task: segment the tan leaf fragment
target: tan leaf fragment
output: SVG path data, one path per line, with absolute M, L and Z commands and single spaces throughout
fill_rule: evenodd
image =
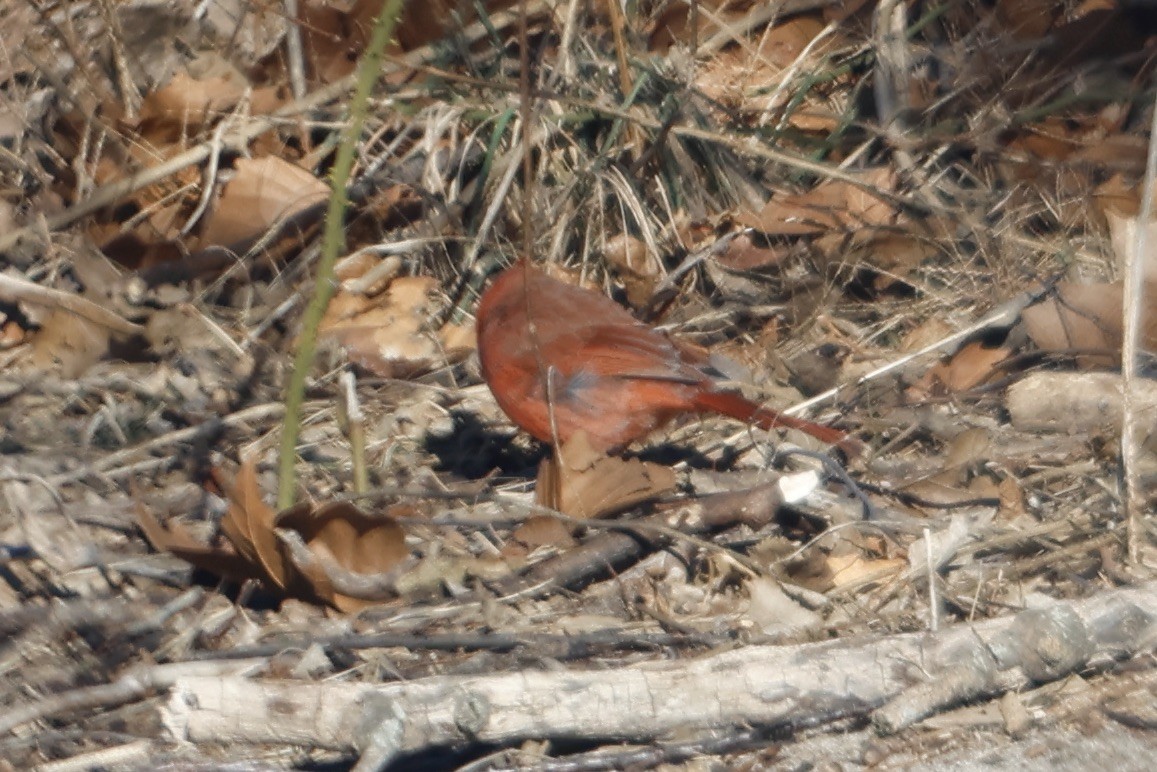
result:
M 1021 312 L 1028 335 L 1041 350 L 1055 352 L 1106 350 L 1105 356 L 1083 356 L 1081 360 L 1090 365 L 1109 364 L 1118 362 L 1122 336 L 1123 304 L 1123 287 L 1120 282 L 1087 284 L 1077 284 L 1059 281 L 1053 294 Z M 1152 298 L 1157 297 L 1157 282 L 1147 282 L 1144 288 L 1144 297 L 1150 299 L 1143 320 L 1141 332 L 1143 346 L 1150 349 L 1157 347 L 1157 314 L 1153 310 Z
M 326 200 L 330 192 L 327 184 L 308 171 L 273 155 L 258 159 L 238 159 L 235 174 L 226 186 L 206 224 L 201 239 L 201 246 L 233 244 L 262 234 L 275 224 L 314 204 Z
M 163 121 L 177 123 L 192 129 L 219 116 L 237 105 L 243 97 L 249 85 L 244 75 L 217 53 L 205 53 L 188 63 L 186 71 L 179 72 L 165 85 L 145 97 L 139 115 L 139 121 Z
M 934 244 L 911 235 L 895 233 L 887 229 L 879 229 L 877 233 L 868 232 L 856 239 L 853 245 L 854 249 L 846 255 L 848 259 L 855 259 L 886 273 L 875 281 L 877 289 L 883 290 L 894 284 L 897 279 L 903 279 L 912 271 L 937 254 L 937 249 Z
M 393 518 L 366 514 L 349 502 L 335 502 L 319 507 L 295 507 L 277 515 L 275 527 L 292 529 L 301 535 L 309 549 L 353 574 L 379 577 L 398 572 L 409 556 L 402 527 Z M 353 612 L 372 604 L 374 600 L 349 596 L 335 590 L 330 577 L 311 573 L 302 575 L 317 598 L 343 612 Z
M 442 346 L 436 335 L 426 330 L 437 281 L 431 277 L 397 277 L 384 293 L 371 299 L 340 292 L 335 297 L 321 324 L 321 340 L 334 342 L 342 346 L 351 362 L 382 377 L 408 377 L 431 370 L 446 361 Z M 468 336 L 452 336 L 447 342 L 455 345 L 457 355 L 463 354 L 461 349 L 470 345 Z
M 800 91 L 789 79 L 801 71 L 824 69 L 824 60 L 841 42 L 841 34 L 834 26 L 827 29 L 817 16 L 799 15 L 777 21 L 759 33 L 756 45 L 735 46 L 724 50 L 705 60 L 698 72 L 695 83 L 696 90 L 727 109 L 732 113 L 764 125 L 770 122 L 791 126 L 803 131 L 833 131 L 837 125 L 843 110 L 833 102 L 837 97 L 835 92 L 818 89 L 808 93 L 806 99 L 799 101 Z M 687 6 L 671 5 L 686 14 Z M 744 15 L 751 11 L 734 9 Z M 824 40 L 816 41 L 823 34 Z
M 1011 355 L 1012 351 L 1004 347 L 986 348 L 979 342 L 971 342 L 962 347 L 952 358 L 945 362 L 940 362 L 930 368 L 920 380 L 909 389 L 908 394 L 910 399 L 920 400 L 930 395 L 935 396 L 966 391 L 982 384 L 997 374 L 997 366 Z
M 831 582 L 829 590 L 883 580 L 892 577 L 907 567 L 907 561 L 899 558 L 887 559 L 874 559 L 852 552 L 828 555 L 826 562 Z
M 106 354 L 109 348 L 110 336 L 108 329 L 77 315 L 61 309 L 55 309 L 42 321 L 40 330 L 32 337 L 31 363 L 39 370 L 51 370 L 59 372 L 62 377 L 69 379 L 79 377 Z
M 563 549 L 573 546 L 577 543 L 570 526 L 557 518 L 547 515 L 536 516 L 529 518 L 514 530 L 502 551 L 504 558 L 524 557 L 541 548 L 553 547 Z
M 988 431 L 983 428 L 976 427 L 964 430 L 955 436 L 949 444 L 945 456 L 944 464 L 948 467 L 955 467 L 974 466 L 984 462 L 989 458 L 993 443 Z
M 656 260 L 651 257 L 645 242 L 627 233 L 621 233 L 609 238 L 606 243 L 603 252 L 607 260 L 615 267 L 638 277 L 655 277 L 658 273 L 658 265 Z
M 960 485 L 962 474 L 957 470 L 953 470 L 951 475 L 945 474 L 905 485 L 900 490 L 905 494 L 912 497 L 913 506 L 918 507 L 925 505 L 936 507 L 945 507 L 956 506 L 976 498 L 976 494 Z
M 676 482 L 675 474 L 670 468 L 640 460 L 606 456 L 594 450 L 584 432 L 578 432 L 557 451 L 553 458 L 543 462 L 540 467 L 536 489 L 536 497 L 539 504 L 577 518 L 597 518 L 628 508 L 674 489 Z
M 894 171 L 884 166 L 856 174 L 861 184 L 856 184 L 843 180 L 829 180 L 802 194 L 777 195 L 770 199 L 759 212 L 742 211 L 736 215 L 737 222 L 770 235 L 796 236 L 829 234 L 834 231 L 853 233 L 868 227 L 893 225 L 899 213 L 891 202 L 869 191 L 873 188 L 887 194 L 895 189 L 897 180 Z
M 177 523 L 171 522 L 166 529 L 143 504 L 137 502 L 135 506 L 138 523 L 151 546 L 159 552 L 166 552 L 198 568 L 228 579 L 238 581 L 262 578 L 262 574 L 251 561 L 229 548 L 215 548 L 201 543 Z
M 626 233 L 622 233 L 608 239 L 604 249 L 604 255 L 623 284 L 628 302 L 635 309 L 645 309 L 650 303 L 658 282 L 659 268 L 657 260 L 651 256 L 645 242 Z
M 218 469 L 213 470 L 214 479 L 227 495 L 231 505 L 221 523 L 222 531 L 239 553 L 261 569 L 265 577 L 283 591 L 289 586 L 291 570 L 284 557 L 280 541 L 273 530 L 276 514 L 272 507 L 265 503 L 257 480 L 255 464 L 252 459 L 244 459 L 234 480 L 230 483 Z

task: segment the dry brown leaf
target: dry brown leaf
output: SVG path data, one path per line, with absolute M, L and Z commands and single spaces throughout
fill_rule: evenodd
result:
M 349 502 L 335 502 L 319 507 L 299 506 L 281 513 L 276 518 L 275 527 L 295 530 L 313 552 L 330 559 L 346 571 L 369 576 L 380 576 L 397 570 L 409 556 L 403 529 L 392 517 L 368 515 Z M 374 602 L 344 595 L 334 590 L 328 578 L 323 575 L 304 576 L 311 591 L 321 600 L 344 612 L 356 611 Z
M 1105 216 L 1111 211 L 1127 216 L 1136 216 L 1140 210 L 1140 196 L 1136 186 L 1128 182 L 1122 174 L 1118 173 L 1109 178 L 1095 189 L 1093 199 L 1100 213 Z
M 211 547 L 200 543 L 177 523 L 171 522 L 167 528 L 161 525 L 148 509 L 138 502 L 135 506 L 138 522 L 147 540 L 159 552 L 166 552 L 198 568 L 234 581 L 264 578 L 262 574 L 253 563 L 232 549 Z
M 828 555 L 826 561 L 830 582 L 828 589 L 836 589 L 869 581 L 878 581 L 895 576 L 907 567 L 907 561 L 899 558 L 885 559 L 871 559 L 855 552 L 850 551 L 845 553 Z
M 239 553 L 262 570 L 264 576 L 274 585 L 284 591 L 290 584 L 292 570 L 283 553 L 283 546 L 274 531 L 276 513 L 263 499 L 257 480 L 255 464 L 252 459 L 244 459 L 234 480 L 230 483 L 218 469 L 213 470 L 214 480 L 227 494 L 231 505 L 221 523 L 222 531 Z
M 987 475 L 978 475 L 969 482 L 968 489 L 969 496 L 973 499 L 997 499 L 1000 503 L 998 513 L 998 517 L 1005 520 L 1012 520 L 1026 513 L 1023 501 L 1023 494 L 1014 476 L 1006 476 L 998 482 Z
M 902 279 L 938 252 L 934 244 L 909 234 L 900 234 L 883 228 L 873 232 L 869 229 L 856 240 L 853 250 L 848 254 L 848 258 L 857 260 L 889 274 L 880 276 L 876 282 L 877 289 L 883 290 L 894 284 L 897 277 Z
M 625 509 L 674 489 L 676 482 L 675 473 L 668 467 L 640 460 L 606 456 L 594 450 L 584 432 L 578 432 L 540 467 L 536 489 L 536 498 L 539 504 L 577 518 L 596 518 Z
M 935 396 L 966 391 L 984 383 L 996 374 L 996 366 L 1011 355 L 1011 350 L 1002 347 L 986 348 L 979 342 L 971 342 L 962 347 L 950 360 L 938 363 L 928 370 L 925 374 L 909 391 L 909 398 L 918 401 L 929 396 Z
M 963 431 L 956 435 L 949 444 L 945 454 L 944 465 L 948 467 L 960 467 L 978 464 L 988 459 L 992 448 L 992 438 L 985 428 L 975 427 Z
M 1069 157 L 1070 162 L 1089 166 L 1095 168 L 1111 168 L 1135 170 L 1140 173 L 1144 168 L 1148 145 L 1145 138 L 1122 133 L 1114 133 L 1099 139 L 1089 141 Z
M 772 246 L 759 245 L 754 242 L 749 233 L 744 232 L 730 241 L 725 251 L 714 258 L 717 262 L 729 270 L 738 271 L 764 271 L 778 268 L 789 255 L 789 250 Z
M 892 203 L 869 192 L 862 187 L 842 180 L 832 180 L 822 183 L 808 193 L 792 195 L 777 195 L 767 202 L 760 212 L 740 212 L 736 217 L 737 222 L 770 235 L 796 236 L 829 234 L 834 231 L 853 233 L 869 227 L 895 224 L 897 212 Z M 889 194 L 896 188 L 896 176 L 894 170 L 883 166 L 857 174 L 863 184 Z
M 922 350 L 933 344 L 944 340 L 956 332 L 955 328 L 947 321 L 939 317 L 934 316 L 926 319 L 917 326 L 906 332 L 902 338 L 899 350 L 905 353 L 909 353 Z
M 111 336 L 108 328 L 62 308 L 51 310 L 41 323 L 41 327 L 32 338 L 31 362 L 37 369 L 58 371 L 65 379 L 78 378 L 108 352 Z
M 346 0 L 340 3 L 329 0 L 307 0 L 300 6 L 299 25 L 303 31 L 307 57 L 312 70 L 324 82 L 332 82 L 352 72 L 369 39 L 376 18 L 382 7 L 380 0 Z M 455 0 L 424 0 L 424 2 L 408 2 L 403 4 L 403 11 L 395 29 L 393 50 L 409 50 L 442 37 L 450 30 L 457 30 L 475 20 L 478 4 L 459 2 Z M 495 11 L 513 4 L 514 0 L 485 0 L 481 5 L 489 11 Z
M 206 224 L 201 239 L 201 246 L 228 245 L 262 234 L 272 225 L 314 204 L 326 200 L 330 192 L 327 184 L 308 171 L 274 156 L 258 159 L 239 159 L 236 163 L 236 173 L 227 185 Z
M 204 53 L 188 64 L 186 71 L 176 73 L 168 83 L 145 97 L 139 115 L 140 123 L 159 121 L 173 123 L 191 129 L 216 118 L 235 107 L 243 97 L 249 85 L 244 75 L 220 55 L 213 53 Z
M 962 486 L 962 479 L 963 475 L 960 470 L 952 470 L 947 474 L 937 476 L 945 479 L 932 478 L 918 481 L 904 486 L 900 489 L 903 493 L 913 497 L 919 501 L 912 505 L 919 508 L 921 501 L 934 506 L 947 507 L 960 505 L 964 502 L 973 500 L 976 496 L 973 492 Z
M 571 527 L 557 518 L 546 515 L 530 517 L 512 532 L 509 541 L 503 546 L 502 555 L 507 558 L 523 557 L 542 547 L 555 547 L 563 549 L 573 546 L 577 543 L 573 535 Z
M 447 360 L 437 337 L 425 329 L 438 282 L 430 276 L 398 277 L 389 284 L 387 291 L 372 299 L 343 292 L 336 294 L 320 326 L 320 339 L 337 343 L 344 348 L 350 361 L 382 377 L 408 377 L 428 371 Z
M 695 84 L 697 90 L 729 110 L 731 114 L 764 123 L 770 120 L 784 123 L 802 131 L 833 131 L 838 124 L 842 108 L 832 103 L 833 91 L 826 91 L 823 98 L 811 94 L 801 103 L 796 101 L 800 93 L 796 84 L 784 82 L 786 77 L 793 77 L 799 70 L 820 69 L 829 52 L 841 44 L 840 33 L 830 31 L 820 44 L 813 43 L 826 27 L 817 16 L 802 14 L 779 20 L 759 34 L 754 45 L 735 46 L 724 50 L 706 60 L 699 69 Z M 678 6 L 685 14 L 687 6 Z M 782 115 L 789 108 L 790 114 Z
M 1120 282 L 1090 284 L 1076 284 L 1059 281 L 1053 294 L 1021 312 L 1028 335 L 1041 350 L 1052 352 L 1067 352 L 1075 349 L 1108 351 L 1104 357 L 1081 357 L 1089 365 L 1112 363 L 1118 360 L 1122 337 L 1123 303 L 1123 288 Z M 1157 347 L 1157 314 L 1152 311 L 1152 298 L 1157 297 L 1157 284 L 1150 282 L 1145 285 L 1144 296 L 1150 299 L 1141 332 L 1143 346 L 1151 349 Z
M 166 530 L 145 510 L 138 506 L 138 518 L 148 540 L 159 550 L 167 551 L 201 568 L 229 578 L 257 578 L 286 596 L 318 601 L 350 613 L 375 602 L 349 596 L 336 591 L 324 565 L 331 563 L 350 573 L 376 577 L 400 570 L 409 555 L 402 527 L 392 517 L 367 515 L 348 502 L 338 502 L 318 507 L 303 503 L 277 514 L 263 501 L 252 460 L 245 460 L 232 483 L 218 470 L 213 470 L 214 479 L 227 493 L 231 505 L 221 524 L 221 531 L 234 549 L 221 551 L 201 544 L 176 525 Z M 275 531 L 279 528 L 295 531 L 317 559 L 306 565 L 298 565 L 284 539 Z
M 692 36 L 691 13 L 690 7 L 681 3 L 667 4 L 652 26 L 648 42 L 648 50 L 652 52 L 665 52 L 675 43 L 689 44 Z M 724 24 L 741 18 L 749 11 L 729 8 L 732 3 L 728 0 L 702 0 L 697 17 L 698 39 L 702 41 L 714 31 L 718 31 L 718 24 L 713 20 L 719 20 Z M 603 4 L 609 0 L 600 0 Z

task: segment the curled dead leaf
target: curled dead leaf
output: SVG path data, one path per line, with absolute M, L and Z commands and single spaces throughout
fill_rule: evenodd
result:
M 232 549 L 216 549 L 200 543 L 177 525 L 164 529 L 148 511 L 138 505 L 138 519 L 151 545 L 218 575 L 238 579 L 256 578 L 285 596 L 317 601 L 348 613 L 374 603 L 397 586 L 400 572 L 408 567 L 408 552 L 402 527 L 391 516 L 366 514 L 347 501 L 318 506 L 303 503 L 278 514 L 263 501 L 253 461 L 245 460 L 231 482 L 217 469 L 212 476 L 227 493 L 231 505 L 220 526 Z
M 367 576 L 394 576 L 409 556 L 402 527 L 392 518 L 364 513 L 350 502 L 335 502 L 318 507 L 299 506 L 278 514 L 275 527 L 290 529 L 299 534 L 307 547 L 322 558 L 321 567 L 331 561 L 347 572 Z M 309 590 L 324 602 L 342 611 L 353 612 L 373 603 L 375 599 L 345 594 L 334 587 L 335 578 L 313 571 L 303 577 L 309 585 Z
M 283 591 L 288 587 L 291 579 L 290 570 L 282 553 L 280 543 L 273 530 L 276 513 L 263 499 L 256 475 L 256 466 L 250 458 L 242 462 L 234 481 L 230 482 L 219 469 L 214 469 L 212 473 L 215 481 L 226 492 L 230 505 L 221 523 L 221 530 L 241 555 L 260 568 L 265 578 Z
M 168 553 L 198 568 L 228 579 L 238 581 L 262 578 L 262 574 L 250 560 L 228 547 L 214 547 L 200 543 L 178 523 L 170 523 L 167 527 L 163 526 L 139 500 L 135 505 L 137 520 L 146 539 L 155 550 Z

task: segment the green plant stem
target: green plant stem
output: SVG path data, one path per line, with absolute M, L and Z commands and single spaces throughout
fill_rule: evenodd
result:
M 286 411 L 282 431 L 279 460 L 278 510 L 286 509 L 294 503 L 296 448 L 301 426 L 301 409 L 304 398 L 306 380 L 313 363 L 320 321 L 335 291 L 334 268 L 338 254 L 344 250 L 344 216 L 348 204 L 346 188 L 355 158 L 357 145 L 364 124 L 370 93 L 380 73 L 382 54 L 394 31 L 404 0 L 386 0 L 375 22 L 370 42 L 360 61 L 355 92 L 350 104 L 348 121 L 344 127 L 331 175 L 331 192 L 325 225 L 322 252 L 318 265 L 313 296 L 304 314 L 294 366 L 285 396 Z

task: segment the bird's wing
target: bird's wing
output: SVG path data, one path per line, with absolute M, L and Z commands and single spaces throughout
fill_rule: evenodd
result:
M 565 362 L 570 372 L 563 372 L 564 377 L 582 373 L 607 378 L 662 381 L 680 383 L 702 383 L 705 378 L 702 372 L 685 361 L 679 348 L 664 335 L 636 322 L 630 325 L 618 323 L 589 325 L 579 330 L 559 336 L 550 342 L 551 349 L 549 360 Z

